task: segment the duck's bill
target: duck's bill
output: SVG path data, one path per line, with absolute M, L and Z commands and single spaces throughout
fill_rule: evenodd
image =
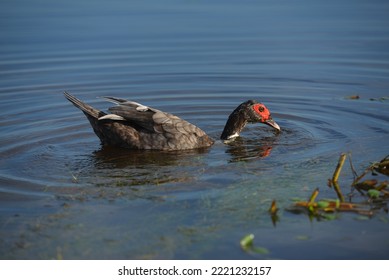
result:
M 268 120 L 264 122 L 266 124 L 270 126 L 279 131 L 281 130 L 280 126 L 272 119 L 268 119 Z

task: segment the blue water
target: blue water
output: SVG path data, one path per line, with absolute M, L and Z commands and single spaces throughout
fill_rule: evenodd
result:
M 386 200 L 370 219 L 354 213 L 338 213 L 335 220 L 320 221 L 286 211 L 296 198 L 307 199 L 315 188 L 319 187 L 321 198 L 336 198 L 335 192 L 327 187 L 327 179 L 331 177 L 340 153 L 351 152 L 355 169 L 361 173 L 372 161 L 380 160 L 388 154 L 389 116 L 388 92 L 389 84 L 389 5 L 386 1 L 206 1 L 47 1 L 6 0 L 0 3 L 0 253 L 1 259 L 214 259 L 279 258 L 292 259 L 388 259 L 389 246 L 386 238 L 389 231 Z M 249 99 L 258 99 L 266 105 L 282 129 L 280 135 L 264 125 L 249 125 L 236 142 L 227 145 L 219 141 L 208 150 L 171 153 L 125 151 L 101 146 L 84 115 L 61 95 L 65 90 L 103 110 L 111 106 L 97 97 L 110 95 L 133 100 L 177 115 L 197 125 L 217 140 L 229 114 L 240 103 Z M 267 255 L 244 252 L 239 246 L 240 239 L 251 232 L 255 235 L 255 244 L 269 250 Z M 341 175 L 341 185 L 345 194 L 350 191 L 352 172 L 347 165 Z M 280 219 L 274 227 L 268 212 L 272 199 L 277 201 Z M 360 97 L 357 101 L 348 97 L 356 95 Z M 367 200 L 360 195 L 352 199 Z

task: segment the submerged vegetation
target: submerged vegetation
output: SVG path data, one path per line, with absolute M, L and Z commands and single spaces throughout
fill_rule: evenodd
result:
M 297 214 L 307 214 L 310 219 L 316 218 L 318 220 L 330 220 L 337 219 L 340 213 L 354 213 L 358 215 L 358 220 L 365 220 L 370 218 L 380 211 L 388 212 L 387 202 L 389 201 L 389 195 L 388 182 L 385 177 L 389 175 L 389 155 L 384 158 L 380 161 L 371 163 L 361 174 L 357 173 L 353 165 L 350 154 L 341 153 L 339 160 L 334 172 L 332 178 L 328 180 L 327 186 L 335 191 L 335 197 L 331 198 L 319 198 L 320 194 L 320 188 L 315 188 L 307 200 L 296 200 L 290 207 L 286 208 L 286 211 Z M 265 254 L 269 253 L 268 249 L 260 247 L 254 246 L 254 234 L 246 234 L 240 241 L 240 248 L 247 253 Z M 343 193 L 345 187 L 340 185 L 338 181 L 347 157 L 349 158 L 350 167 L 354 177 L 349 187 L 349 191 L 345 196 Z M 268 211 L 274 227 L 279 220 L 277 202 L 273 200 Z
M 360 175 L 356 172 L 351 159 L 351 154 L 349 158 L 350 165 L 354 178 L 350 185 L 350 192 L 345 196 L 338 182 L 338 179 L 344 165 L 347 155 L 342 153 L 336 167 L 332 178 L 328 180 L 328 187 L 333 188 L 336 194 L 336 198 L 324 199 L 318 200 L 319 192 L 319 188 L 315 189 L 307 201 L 297 201 L 290 207 L 287 210 L 294 213 L 306 213 L 311 217 L 330 219 L 334 218 L 328 213 L 347 212 L 351 212 L 367 216 L 373 216 L 377 211 L 382 209 L 388 213 L 387 202 L 389 198 L 388 181 L 386 180 L 379 181 L 383 175 L 389 176 L 389 156 L 387 156 L 379 162 L 374 162 L 363 171 Z M 376 178 L 366 178 L 369 173 L 371 177 L 378 177 Z

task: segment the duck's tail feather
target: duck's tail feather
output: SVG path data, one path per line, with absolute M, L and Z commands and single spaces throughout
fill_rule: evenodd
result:
M 91 105 L 86 104 L 72 95 L 66 92 L 64 92 L 65 97 L 76 107 L 83 111 L 88 117 L 91 117 L 95 119 L 98 119 L 103 116 L 106 115 L 105 113 L 90 106 Z

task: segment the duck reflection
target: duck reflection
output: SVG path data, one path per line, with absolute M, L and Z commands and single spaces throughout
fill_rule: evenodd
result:
M 99 150 L 95 151 L 93 155 L 98 165 L 104 165 L 106 164 L 113 168 L 123 168 L 131 166 L 138 167 L 154 165 L 159 166 L 173 166 L 178 164 L 182 160 L 188 159 L 194 156 L 198 156 L 207 152 L 209 148 L 203 149 L 197 149 L 181 151 L 170 151 L 138 150 L 131 150 L 109 146 L 102 146 Z
M 227 148 L 226 152 L 231 155 L 230 162 L 247 161 L 263 158 L 270 156 L 272 150 L 278 138 L 276 134 L 275 136 L 263 137 L 259 139 L 255 139 L 250 137 L 246 138 L 240 137 L 231 143 L 227 143 Z
M 88 170 L 94 174 L 88 174 L 99 179 L 99 184 L 106 186 L 161 186 L 162 184 L 184 182 L 193 182 L 210 168 L 208 162 L 207 155 L 210 148 L 179 151 L 145 151 L 131 150 L 108 146 L 103 146 L 92 154 L 93 170 Z M 239 137 L 232 142 L 225 145 L 225 152 L 231 156 L 228 162 L 248 161 L 269 156 L 278 137 L 274 135 L 257 139 L 253 137 Z
M 103 146 L 93 153 L 95 172 L 112 186 L 132 186 L 155 185 L 160 186 L 161 184 L 193 181 L 204 169 L 203 165 L 202 156 L 209 149 L 199 149 L 184 151 L 141 151 L 124 149 L 107 146 Z

